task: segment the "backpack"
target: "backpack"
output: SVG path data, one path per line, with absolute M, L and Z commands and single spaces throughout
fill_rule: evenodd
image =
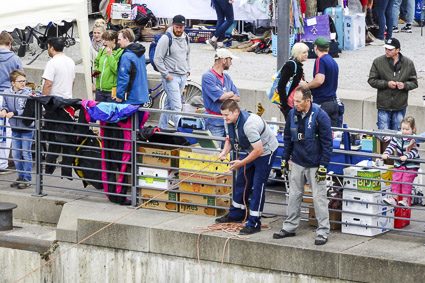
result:
M 151 43 L 149 49 L 149 59 L 152 66 L 154 70 L 158 72 L 159 71 L 156 66 L 154 60 L 155 53 L 157 45 L 161 37 L 165 35 L 168 36 L 169 40 L 168 49 L 168 55 L 170 55 L 170 48 L 172 44 L 172 36 L 168 31 L 163 34 L 155 34 L 154 39 Z M 187 35 L 186 36 L 186 41 L 189 46 L 189 39 Z
M 155 26 L 157 22 L 157 19 L 149 8 L 147 8 L 146 4 L 138 5 L 140 4 L 134 4 L 132 9 L 136 9 L 136 14 L 135 21 L 137 25 L 141 25 L 144 26 L 149 22 L 151 22 L 152 26 Z
M 280 104 L 280 97 L 278 93 L 276 91 L 280 78 L 281 74 L 281 67 L 273 77 L 272 80 L 272 85 L 270 89 L 267 93 L 268 97 L 271 102 L 276 104 Z M 295 64 L 295 68 L 294 73 L 287 83 L 286 86 L 286 93 L 287 97 L 289 95 L 289 91 L 292 85 L 293 79 L 295 77 L 297 70 L 297 64 L 296 62 L 292 60 L 288 60 L 288 62 L 292 62 Z

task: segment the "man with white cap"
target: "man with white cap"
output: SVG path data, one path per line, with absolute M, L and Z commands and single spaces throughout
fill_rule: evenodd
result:
M 375 59 L 371 67 L 368 82 L 372 87 L 377 89 L 378 129 L 389 129 L 399 131 L 401 122 L 405 115 L 408 102 L 408 91 L 412 90 L 418 87 L 417 75 L 413 61 L 404 56 L 400 52 L 400 41 L 394 38 L 389 38 L 385 44 L 385 54 Z
M 232 99 L 239 103 L 240 99 L 240 95 L 236 87 L 228 74 L 225 74 L 224 71 L 229 69 L 232 64 L 232 59 L 237 59 L 228 49 L 218 49 L 214 57 L 214 65 L 206 72 L 202 75 L 202 90 L 205 113 L 214 115 L 221 116 L 221 112 L 220 107 L 223 101 L 227 99 Z M 213 136 L 224 137 L 225 131 L 223 118 L 205 118 L 206 128 L 210 131 Z

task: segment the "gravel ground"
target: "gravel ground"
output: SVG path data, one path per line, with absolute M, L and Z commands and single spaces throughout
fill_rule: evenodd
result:
M 370 87 L 367 82 L 369 71 L 374 58 L 384 54 L 384 48 L 377 46 L 366 46 L 365 48 L 353 51 L 343 51 L 336 60 L 340 68 L 339 81 L 339 96 L 343 98 L 348 98 L 353 94 L 352 90 L 356 90 L 363 92 L 375 93 L 375 90 Z M 233 61 L 233 65 L 228 72 L 239 88 L 264 89 L 270 84 L 271 78 L 275 72 L 277 65 L 277 58 L 271 55 L 250 53 L 232 49 L 232 50 L 239 59 Z M 401 41 L 401 53 L 414 61 L 417 71 L 420 87 L 411 92 L 411 101 L 421 104 L 425 74 L 425 36 L 421 36 L 421 29 L 415 22 L 412 34 L 402 33 L 395 34 L 393 35 Z M 205 44 L 191 44 L 191 73 L 195 81 L 200 79 L 200 77 L 213 63 L 213 50 Z M 81 62 L 81 52 L 78 42 L 76 45 L 66 49 L 65 52 L 77 62 Z M 307 81 L 312 79 L 312 71 L 314 63 L 314 59 L 309 59 L 304 65 L 304 69 Z M 46 51 L 32 64 L 38 66 L 43 67 L 49 58 Z M 34 57 L 28 51 L 26 57 L 22 59 L 25 65 Z M 148 72 L 153 74 L 157 73 L 148 65 Z M 38 47 L 32 46 L 31 50 L 40 51 Z M 143 45 L 148 49 L 149 43 L 143 41 Z M 73 33 L 78 33 L 76 28 Z M 345 94 L 345 90 L 351 90 Z

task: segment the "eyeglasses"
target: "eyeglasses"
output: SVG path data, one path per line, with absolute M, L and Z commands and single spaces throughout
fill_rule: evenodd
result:
M 18 81 L 14 81 L 16 82 L 19 83 L 26 83 L 26 80 L 22 80 Z

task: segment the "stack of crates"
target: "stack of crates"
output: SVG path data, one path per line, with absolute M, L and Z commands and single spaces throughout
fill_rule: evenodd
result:
M 177 157 L 182 149 L 162 146 L 139 146 L 138 164 L 143 164 L 138 166 L 138 181 L 137 185 L 140 191 L 141 201 L 144 202 L 155 197 L 156 198 L 142 207 L 145 208 L 175 212 L 179 212 L 179 206 L 177 202 L 179 201 L 179 196 L 177 191 L 178 187 L 176 187 L 169 191 L 156 197 L 159 194 L 163 191 L 168 189 L 175 185 L 178 181 L 179 173 L 178 171 L 179 161 Z
M 211 216 L 217 217 L 225 214 L 227 210 L 208 207 L 208 206 L 230 207 L 232 187 L 232 175 L 222 175 L 226 172 L 229 174 L 230 165 L 225 162 L 217 160 L 218 155 L 213 155 L 191 152 L 180 151 L 179 176 L 181 180 L 186 179 L 180 185 L 180 190 L 188 193 L 180 192 L 180 201 L 188 204 L 180 204 L 180 212 L 191 214 Z M 194 170 L 200 170 L 205 172 L 193 174 Z
M 392 171 L 388 170 L 390 166 L 373 169 L 366 169 L 359 167 L 348 167 L 344 169 L 344 184 L 343 199 L 342 226 L 341 231 L 344 233 L 367 236 L 374 236 L 394 228 L 394 208 L 387 206 L 383 201 L 390 189 L 390 183 L 378 181 L 382 179 L 390 181 L 392 178 Z M 365 179 L 355 179 L 349 177 L 360 177 Z

